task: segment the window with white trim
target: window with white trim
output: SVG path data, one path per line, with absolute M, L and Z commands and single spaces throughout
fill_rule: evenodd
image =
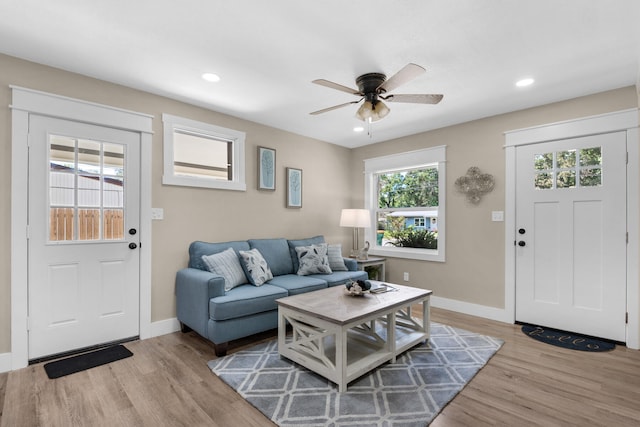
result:
M 364 231 L 370 244 L 370 253 L 375 255 L 445 262 L 445 204 L 446 146 L 430 148 L 369 159 L 365 159 L 365 208 L 371 212 L 373 227 Z M 426 227 L 426 217 L 434 224 L 433 219 L 437 219 L 437 226 Z
M 164 161 L 163 184 L 243 191 L 246 191 L 245 172 L 245 156 L 244 151 L 245 133 L 238 131 L 163 113 L 164 135 Z

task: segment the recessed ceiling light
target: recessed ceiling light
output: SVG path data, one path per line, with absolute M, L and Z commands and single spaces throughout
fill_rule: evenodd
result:
M 209 82 L 216 82 L 220 81 L 220 77 L 216 74 L 212 73 L 206 73 L 202 74 L 202 76 L 203 79 Z
M 516 82 L 516 86 L 519 87 L 524 87 L 529 86 L 534 83 L 535 80 L 532 78 L 525 78 Z
M 359 127 L 354 127 L 353 131 L 356 132 L 362 132 L 364 131 L 364 127 L 358 126 Z

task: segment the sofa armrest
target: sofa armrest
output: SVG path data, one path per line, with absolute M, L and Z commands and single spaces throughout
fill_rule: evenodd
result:
M 175 294 L 176 292 L 176 311 L 178 320 L 192 329 L 202 336 L 208 339 L 209 301 L 210 299 L 217 296 L 225 295 L 224 285 L 225 281 L 223 277 L 210 272 L 192 268 L 185 268 L 178 271 L 176 275 Z
M 347 257 L 343 258 L 345 265 L 349 271 L 358 271 L 358 267 L 357 262 L 355 259 L 351 258 L 345 258 Z

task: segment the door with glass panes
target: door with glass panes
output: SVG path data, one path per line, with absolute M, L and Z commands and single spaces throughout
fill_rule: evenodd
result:
M 625 342 L 626 286 L 626 132 L 617 132 L 517 147 L 516 225 L 516 320 L 523 322 Z
M 139 187 L 140 137 L 138 133 L 39 116 L 31 116 L 29 133 L 29 225 L 28 240 L 29 360 L 138 336 L 139 331 L 139 204 Z

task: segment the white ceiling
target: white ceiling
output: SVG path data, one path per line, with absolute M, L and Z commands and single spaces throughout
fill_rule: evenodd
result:
M 507 112 L 636 84 L 639 77 L 640 47 L 640 0 L 319 0 L 313 1 L 291 0 L 0 0 L 0 49 L 2 53 L 173 98 L 241 118 L 348 147 L 355 147 Z M 313 117 L 309 112 L 354 100 L 358 97 L 310 83 L 318 77 L 355 88 L 355 77 L 368 72 L 382 72 L 390 76 L 412 61 L 426 68 L 427 72 L 392 93 L 443 93 L 445 99 L 438 105 L 388 103 L 392 111 L 387 118 L 372 125 L 372 135 L 352 131 L 355 126 L 364 124 L 354 118 L 356 104 Z M 536 79 L 535 85 L 523 89 L 514 87 L 515 80 L 529 76 Z M 221 75 L 219 83 L 204 82 L 200 76 L 206 71 Z

